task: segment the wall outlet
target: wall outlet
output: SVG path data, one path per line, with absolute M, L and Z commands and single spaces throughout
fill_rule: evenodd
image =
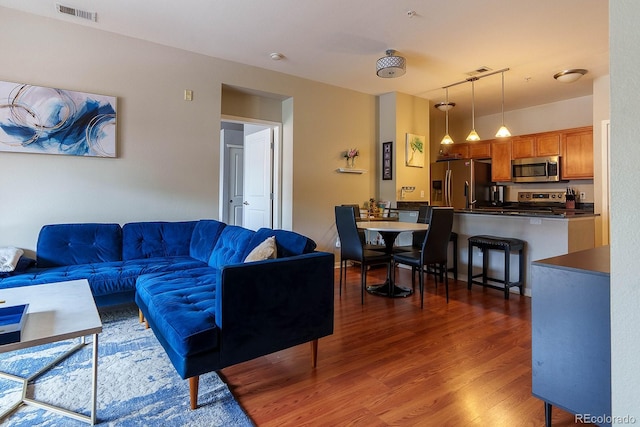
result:
M 531 218 L 530 220 L 530 224 L 535 225 L 540 225 L 542 224 L 542 220 L 539 218 Z
M 420 193 L 420 197 L 423 198 L 424 198 L 424 190 L 421 190 Z
M 340 248 L 341 247 L 341 243 L 339 238 L 337 238 L 336 241 L 335 246 L 336 248 Z
M 580 192 L 579 195 L 579 199 L 582 201 L 586 199 L 586 193 L 584 192 Z

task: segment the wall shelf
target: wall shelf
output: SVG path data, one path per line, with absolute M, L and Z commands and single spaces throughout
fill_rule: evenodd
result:
M 349 173 L 362 174 L 367 172 L 368 171 L 364 169 L 348 168 L 338 168 L 336 171 L 340 173 Z

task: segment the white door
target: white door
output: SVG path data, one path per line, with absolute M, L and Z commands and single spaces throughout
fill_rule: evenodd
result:
M 233 146 L 229 148 L 229 157 L 228 202 L 227 208 L 228 210 L 227 218 L 230 225 L 243 225 L 243 166 L 243 148 L 241 147 Z
M 244 185 L 243 194 L 244 198 L 243 207 L 243 219 L 242 223 L 245 228 L 256 230 L 262 227 L 272 228 L 272 128 L 267 128 L 257 132 L 245 135 L 244 146 Z

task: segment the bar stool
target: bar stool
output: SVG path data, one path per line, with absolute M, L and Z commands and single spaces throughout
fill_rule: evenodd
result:
M 525 241 L 518 239 L 501 237 L 486 235 L 476 235 L 468 238 L 468 289 L 471 290 L 472 284 L 476 284 L 500 290 L 504 290 L 504 298 L 509 300 L 509 288 L 515 286 L 519 287 L 520 295 L 524 295 L 524 253 Z M 488 255 L 490 250 L 500 250 L 504 252 L 504 280 L 488 277 Z M 519 277 L 517 282 L 510 282 L 510 255 L 512 251 L 518 251 L 519 261 Z M 481 249 L 483 258 L 483 263 L 482 272 L 473 276 L 473 247 L 477 247 Z M 504 287 L 497 286 L 488 283 L 488 281 L 502 283 Z M 482 277 L 482 281 L 473 280 L 478 277 Z

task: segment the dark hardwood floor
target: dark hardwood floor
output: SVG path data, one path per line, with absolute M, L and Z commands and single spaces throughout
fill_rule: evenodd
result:
M 420 310 L 419 293 L 403 299 L 392 299 L 366 294 L 364 307 L 360 304 L 359 268 L 351 267 L 348 272 L 347 286 L 339 297 L 337 269 L 335 284 L 335 323 L 334 334 L 319 341 L 317 369 L 310 367 L 310 345 L 303 345 L 225 369 L 220 373 L 239 403 L 258 426 L 534 426 L 544 426 L 543 402 L 531 396 L 531 309 L 530 298 L 513 294 L 507 302 L 500 291 L 476 287 L 469 292 L 463 282 L 450 282 L 450 303 L 446 304 L 443 284 L 436 289 L 432 276 L 426 281 L 425 306 Z M 553 426 L 577 426 L 572 415 L 554 407 Z M 369 270 L 368 284 L 382 282 L 386 269 Z M 410 271 L 399 268 L 397 275 L 398 284 L 410 285 Z

